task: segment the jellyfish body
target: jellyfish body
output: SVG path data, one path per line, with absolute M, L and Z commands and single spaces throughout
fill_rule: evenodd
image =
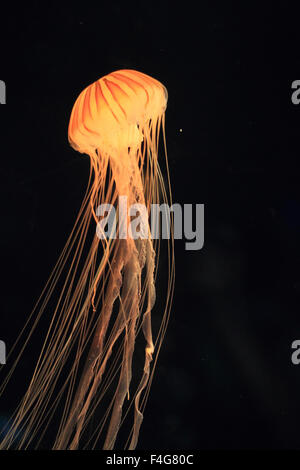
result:
M 95 235 L 82 269 L 79 268 L 90 222 L 98 222 L 96 208 L 102 203 L 117 204 L 119 196 L 126 196 L 129 205 L 144 204 L 149 214 L 152 203 L 171 202 L 169 183 L 165 187 L 158 161 L 159 134 L 162 126 L 165 145 L 164 120 L 168 92 L 161 83 L 147 75 L 133 70 L 121 70 L 105 76 L 86 88 L 78 97 L 72 111 L 69 126 L 69 141 L 73 148 L 90 156 L 91 167 L 89 184 L 77 221 L 64 250 L 50 278 L 37 310 L 37 317 L 31 329 L 33 331 L 67 266 L 67 274 L 46 337 L 44 345 L 28 389 L 12 419 L 11 428 L 1 443 L 1 448 L 26 448 L 33 444 L 37 447 L 60 403 L 64 399 L 63 411 L 53 449 L 75 449 L 79 447 L 86 428 L 97 406 L 116 382 L 112 398 L 105 414 L 87 444 L 96 443 L 104 432 L 103 449 L 113 449 L 121 425 L 132 404 L 134 412 L 132 429 L 126 444 L 131 450 L 136 447 L 154 370 L 150 363 L 155 353 L 154 367 L 165 332 L 171 304 L 174 281 L 173 247 L 169 248 L 169 272 L 166 303 L 157 337 L 152 338 L 151 313 L 155 300 L 156 255 L 159 247 L 151 237 L 150 226 L 146 237 L 134 238 L 127 231 L 126 236 L 100 239 Z M 140 331 L 144 335 L 145 343 L 144 364 L 136 390 L 131 392 L 132 364 L 136 338 Z M 73 357 L 72 365 L 62 386 L 58 387 L 60 375 Z M 124 414 L 124 402 L 131 397 L 130 405 Z M 130 216 L 126 214 L 126 230 L 130 230 Z M 85 365 L 80 365 L 85 354 Z M 22 437 L 16 440 L 21 431 Z

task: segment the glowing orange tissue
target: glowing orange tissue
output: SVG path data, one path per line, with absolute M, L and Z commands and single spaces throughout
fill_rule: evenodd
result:
M 164 179 L 158 160 L 159 139 L 161 128 L 163 132 L 163 147 L 166 157 L 165 132 L 165 113 L 168 95 L 165 87 L 158 81 L 143 73 L 133 70 L 121 70 L 106 75 L 84 89 L 77 98 L 71 114 L 68 131 L 69 142 L 74 149 L 90 157 L 90 176 L 85 196 L 74 227 L 65 247 L 31 316 L 32 325 L 26 344 L 42 316 L 50 313 L 49 328 L 44 334 L 44 344 L 26 393 L 12 418 L 10 426 L 1 443 L 1 448 L 38 448 L 49 431 L 49 439 L 53 438 L 53 449 L 93 448 L 100 445 L 105 449 L 120 447 L 121 429 L 125 421 L 131 423 L 122 446 L 133 450 L 136 446 L 157 358 L 168 322 L 174 284 L 173 239 L 169 243 L 168 283 L 165 306 L 162 311 L 160 327 L 153 338 L 151 316 L 155 301 L 155 284 L 159 243 L 151 237 L 151 230 L 146 231 L 147 236 L 133 237 L 127 231 L 125 236 L 121 236 L 120 220 L 116 220 L 114 237 L 110 237 L 99 231 L 99 207 L 119 207 L 125 197 L 128 205 L 140 204 L 145 207 L 147 225 L 152 204 L 171 203 L 167 158 L 165 162 L 168 183 L 164 185 Z M 143 363 L 135 362 L 136 337 L 143 338 Z M 126 212 L 125 221 L 129 227 L 133 217 Z

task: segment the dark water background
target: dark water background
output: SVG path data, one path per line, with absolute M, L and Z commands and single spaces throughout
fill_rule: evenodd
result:
M 197 10 L 193 3 L 113 2 L 86 3 L 71 7 L 46 3 L 9 9 L 1 17 L 1 45 L 0 78 L 7 84 L 7 106 L 0 106 L 1 276 L 0 338 L 6 341 L 8 350 L 41 291 L 70 231 L 82 199 L 89 171 L 88 160 L 72 150 L 67 143 L 67 124 L 75 98 L 84 87 L 109 72 L 123 68 L 137 69 L 159 79 L 169 90 L 169 102 L 166 117 L 167 140 L 174 201 L 180 203 L 205 203 L 205 246 L 198 252 L 185 250 L 184 241 L 176 241 L 176 287 L 171 319 L 154 380 L 139 443 L 140 448 L 182 449 L 299 448 L 300 395 L 300 368 L 291 363 L 291 343 L 300 337 L 300 107 L 291 103 L 291 83 L 300 78 L 299 13 L 289 5 L 275 6 L 270 2 L 249 6 L 227 2 L 200 2 Z M 26 354 L 6 399 L 0 402 L 1 417 L 9 416 L 22 393 L 34 362 L 34 353 Z M 157 312 L 162 305 L 163 293 L 158 284 Z

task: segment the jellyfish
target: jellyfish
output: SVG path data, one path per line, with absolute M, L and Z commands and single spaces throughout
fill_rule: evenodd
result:
M 156 295 L 155 286 L 160 248 L 159 240 L 152 238 L 149 217 L 152 205 L 162 202 L 171 206 L 171 190 L 167 157 L 165 131 L 165 112 L 167 104 L 167 90 L 159 81 L 143 73 L 133 70 L 119 70 L 101 78 L 83 90 L 78 97 L 72 110 L 68 131 L 69 142 L 73 149 L 90 157 L 90 175 L 84 199 L 73 229 L 43 292 L 16 343 L 22 342 L 22 347 L 8 375 L 0 387 L 0 394 L 4 390 L 29 340 L 53 297 L 57 299 L 50 318 L 50 322 L 40 354 L 27 390 L 12 417 L 0 445 L 1 449 L 13 448 L 18 449 L 39 448 L 55 416 L 59 415 L 58 425 L 53 436 L 53 449 L 94 448 L 102 438 L 102 449 L 114 449 L 121 426 L 131 413 L 132 422 L 124 447 L 132 450 L 136 447 L 155 368 L 168 323 L 174 288 L 174 248 L 172 235 L 167 246 L 168 270 L 165 305 L 160 315 L 160 325 L 154 338 L 152 330 L 152 314 Z M 128 206 L 146 207 L 146 225 L 139 236 L 131 236 L 132 215 L 128 214 L 116 221 L 114 235 L 109 237 L 99 225 L 98 207 L 105 202 L 110 207 L 120 206 L 120 197 L 126 197 Z M 143 338 L 144 359 L 139 371 L 133 362 L 137 337 Z M 99 405 L 105 399 L 105 410 L 94 425 L 90 434 L 86 432 Z M 165 178 L 158 160 L 161 132 L 163 136 Z M 93 230 L 92 242 L 88 237 L 92 226 Z M 134 390 L 132 386 L 132 375 L 136 376 Z

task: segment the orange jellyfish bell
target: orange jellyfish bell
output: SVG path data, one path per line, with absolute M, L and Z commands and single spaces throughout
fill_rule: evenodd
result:
M 74 105 L 69 124 L 69 142 L 78 152 L 90 154 L 97 149 L 113 157 L 120 151 L 139 147 L 143 140 L 144 128 L 149 121 L 155 120 L 164 113 L 167 103 L 167 90 L 160 82 L 145 74 L 134 70 L 119 70 L 101 78 L 82 91 Z

